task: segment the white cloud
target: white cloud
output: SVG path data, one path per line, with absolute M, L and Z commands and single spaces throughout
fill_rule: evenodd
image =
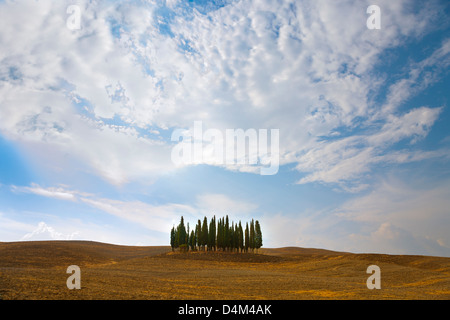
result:
M 280 164 L 297 163 L 297 169 L 308 174 L 300 183 L 314 182 L 337 183 L 348 189 L 361 189 L 346 184 L 370 171 L 375 157 L 381 162 L 388 134 L 395 134 L 394 139 L 412 139 L 425 136 L 437 118 L 439 109 L 424 107 L 402 114 L 391 114 L 414 93 L 424 89 L 439 78 L 426 70 L 449 64 L 448 40 L 427 58 L 411 65 L 410 72 L 391 86 L 385 105 L 381 109 L 370 101 L 369 95 L 383 85 L 385 79 L 372 73 L 385 49 L 390 49 L 411 38 L 418 38 L 433 28 L 439 8 L 435 3 L 423 5 L 417 12 L 408 9 L 409 1 L 380 1 L 384 21 L 382 32 L 372 32 L 365 27 L 367 3 L 316 1 L 237 1 L 205 15 L 188 9 L 186 3 L 175 1 L 166 2 L 172 13 L 169 18 L 157 10 L 165 3 L 155 2 L 140 6 L 124 2 L 79 2 L 82 11 L 80 31 L 66 28 L 66 3 L 58 1 L 18 1 L 2 3 L 0 18 L 4 23 L 0 46 L 9 49 L 0 53 L 0 133 L 29 149 L 29 144 L 50 146 L 51 154 L 35 154 L 36 159 L 58 159 L 62 153 L 91 168 L 94 173 L 117 185 L 133 181 L 150 182 L 160 175 L 175 169 L 170 160 L 170 146 L 164 136 L 153 133 L 176 127 L 190 128 L 195 120 L 202 120 L 208 128 L 280 129 Z M 343 127 L 354 129 L 354 120 L 365 117 L 367 124 L 384 123 L 377 131 L 361 136 L 340 139 L 335 134 Z M 162 24 L 171 29 L 171 36 L 160 32 Z M 324 142 L 319 138 L 333 135 L 334 141 Z
M 448 232 L 450 199 L 448 179 L 438 183 L 426 178 L 415 179 L 414 177 L 402 178 L 394 176 L 375 185 L 372 191 L 357 195 L 352 195 L 350 199 L 337 206 L 331 206 L 316 210 L 304 209 L 295 213 L 265 213 L 260 220 L 263 227 L 263 234 L 266 247 L 295 246 L 361 253 L 418 254 L 450 257 L 450 236 Z
M 44 222 L 39 222 L 37 228 L 31 232 L 26 234 L 20 239 L 21 241 L 44 240 L 73 240 L 80 232 L 75 232 L 68 234 L 64 234 L 55 230 L 53 227 L 49 226 Z
M 61 200 L 81 202 L 107 213 L 122 219 L 136 223 L 150 230 L 165 232 L 182 215 L 193 215 L 197 213 L 194 207 L 187 205 L 173 203 L 158 205 L 153 205 L 140 201 L 123 201 L 105 198 L 100 198 L 94 194 L 76 191 L 67 189 L 66 186 L 44 188 L 33 182 L 30 187 L 20 186 L 11 186 L 12 192 L 18 192 L 31 193 L 42 196 Z M 44 233 L 55 234 L 51 228 L 47 228 L 45 224 L 39 226 L 38 231 L 32 233 L 28 238 L 37 234 Z
M 387 222 L 381 224 L 379 228 L 371 234 L 374 238 L 381 239 L 389 241 L 395 240 L 401 236 L 401 229 L 394 227 L 391 223 Z
M 143 234 L 132 228 L 127 230 L 122 225 L 116 226 L 110 223 L 104 223 L 96 221 L 88 221 L 87 219 L 71 218 L 66 219 L 46 213 L 32 212 L 21 212 L 23 213 L 12 212 L 4 213 L 0 212 L 0 233 L 1 237 L 0 241 L 29 241 L 52 240 L 85 240 L 127 245 L 163 245 L 167 244 L 167 237 L 161 237 L 160 233 L 147 232 Z M 33 222 L 23 222 L 32 214 L 33 218 Z M 38 219 L 36 223 L 34 219 Z M 139 230 L 139 226 L 135 229 Z
M 70 201 L 77 201 L 129 222 L 135 223 L 147 229 L 159 232 L 165 234 L 174 224 L 178 224 L 180 217 L 184 216 L 186 220 L 194 223 L 205 216 L 212 217 L 213 215 L 220 216 L 229 215 L 233 219 L 234 216 L 241 217 L 254 211 L 259 206 L 247 201 L 233 199 L 224 194 L 204 194 L 198 195 L 194 202 L 185 204 L 179 203 L 151 204 L 136 200 L 125 201 L 106 198 L 101 198 L 93 194 L 70 190 L 63 186 L 55 188 L 54 187 L 44 188 L 36 184 L 32 184 L 31 187 L 15 186 L 11 186 L 12 191 L 31 193 L 46 197 Z M 44 233 L 51 236 L 63 236 L 41 222 L 36 230 L 30 233 L 24 238 L 28 239 L 36 235 L 40 235 Z M 162 239 L 156 239 L 161 243 Z
M 234 200 L 223 194 L 203 194 L 196 197 L 195 203 L 188 203 L 184 204 L 178 203 L 170 203 L 154 205 L 139 201 L 123 201 L 101 198 L 80 198 L 81 201 L 91 206 L 118 217 L 138 224 L 148 229 L 164 233 L 169 232 L 172 226 L 178 224 L 181 216 L 183 216 L 186 222 L 196 223 L 198 219 L 202 219 L 205 215 L 210 218 L 214 215 L 219 216 L 230 215 L 231 220 L 235 216 L 244 216 L 258 207 L 250 202 Z
M 68 191 L 61 187 L 55 188 L 43 188 L 38 185 L 33 183 L 30 187 L 25 187 L 11 186 L 11 190 L 14 192 L 23 192 L 36 194 L 42 196 L 58 199 L 63 200 L 75 200 L 75 193 L 77 192 L 69 191 Z
M 399 80 L 390 86 L 386 99 L 386 103 L 382 107 L 380 117 L 388 116 L 397 110 L 397 108 L 412 97 L 438 81 L 450 64 L 450 39 L 444 39 L 440 47 L 434 51 L 431 55 L 421 61 L 410 63 L 407 76 Z
M 99 117 L 109 118 L 126 114 L 129 107 L 136 103 L 148 108 L 152 106 L 151 100 L 146 100 L 154 85 L 152 78 L 145 76 L 130 54 L 115 43 L 109 30 L 107 8 L 81 3 L 83 27 L 80 31 L 72 31 L 65 27 L 65 3 L 47 1 L 31 3 L 21 1 L 11 4 L 2 4 L 2 19 L 7 27 L 1 32 L 8 36 L 2 37 L 1 46 L 11 49 L 1 57 L 2 63 L 1 73 L 6 78 L 0 84 L 1 99 L 0 126 L 2 134 L 21 143 L 28 147 L 30 142 L 51 146 L 52 155 L 66 154 L 93 167 L 96 172 L 112 183 L 121 184 L 133 179 L 152 179 L 158 172 L 170 170 L 169 149 L 161 146 L 160 142 L 144 137 L 139 137 L 124 126 L 110 126 L 102 122 Z M 81 97 L 91 104 L 95 120 L 79 115 L 72 101 L 81 101 Z M 125 102 L 130 94 L 128 103 L 112 102 L 107 88 L 121 84 Z M 19 79 L 11 82 L 10 71 L 14 69 Z M 15 18 L 23 16 L 25 23 L 17 24 Z M 47 157 L 38 153 L 33 155 L 37 159 Z
M 304 172 L 313 172 L 299 180 L 300 184 L 316 181 L 331 183 L 345 183 L 352 180 L 358 180 L 364 174 L 370 171 L 373 165 L 381 163 L 401 163 L 417 161 L 432 157 L 444 156 L 446 152 L 400 151 L 393 151 L 388 148 L 404 139 L 410 139 L 412 143 L 426 136 L 439 115 L 442 109 L 438 108 L 433 109 L 422 107 L 413 110 L 401 116 L 389 116 L 385 124 L 374 133 L 363 135 L 355 135 L 336 140 L 319 142 L 316 146 L 298 158 L 297 169 Z
M 195 214 L 194 208 L 188 205 L 170 203 L 162 205 L 153 205 L 139 201 L 123 201 L 101 198 L 80 198 L 81 201 L 91 206 L 122 219 L 136 223 L 150 230 L 162 232 L 162 233 L 169 232 L 173 224 L 177 224 L 181 216 L 191 215 Z
M 335 210 L 335 215 L 342 221 L 351 222 L 359 226 L 356 231 L 350 232 L 350 236 L 341 243 L 347 242 L 347 246 L 361 252 L 365 248 L 373 251 L 409 254 L 415 253 L 450 256 L 450 239 L 447 230 L 449 223 L 448 209 L 450 205 L 449 196 L 449 182 L 445 181 L 431 187 L 409 185 L 397 179 L 391 179 L 380 184 L 372 191 L 366 195 L 351 199 Z

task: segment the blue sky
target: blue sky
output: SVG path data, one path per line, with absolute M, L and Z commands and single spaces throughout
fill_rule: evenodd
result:
M 368 1 L 179 1 L 0 1 L 0 241 L 79 239 L 131 245 L 167 245 L 171 226 L 178 223 L 181 215 L 192 224 L 204 217 L 229 215 L 233 221 L 260 219 L 265 247 L 298 246 L 347 251 L 450 256 L 450 128 L 449 94 L 450 70 L 449 4 L 445 1 L 379 1 L 381 29 L 369 30 L 366 25 Z M 170 155 L 177 143 L 170 138 L 177 129 L 193 130 L 195 121 L 201 121 L 204 128 L 224 132 L 228 129 L 279 130 L 279 171 L 273 175 L 260 175 L 261 164 L 214 164 L 207 162 L 177 166 Z M 66 12 L 71 4 L 79 7 L 80 28 L 71 28 L 72 11 Z

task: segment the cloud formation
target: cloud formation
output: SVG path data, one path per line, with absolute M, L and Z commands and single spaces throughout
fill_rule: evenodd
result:
M 56 231 L 53 227 L 49 226 L 44 222 L 39 222 L 37 228 L 31 232 L 26 234 L 20 239 L 21 241 L 44 240 L 73 240 L 77 236 L 79 232 L 74 232 L 70 234 L 65 234 Z
M 212 217 L 214 214 L 219 216 L 228 214 L 240 216 L 249 214 L 259 207 L 255 204 L 244 200 L 233 199 L 224 194 L 211 194 L 207 193 L 198 195 L 192 203 L 185 204 L 179 203 L 151 204 L 146 202 L 135 200 L 127 201 L 101 197 L 91 194 L 74 190 L 69 190 L 63 187 L 56 187 L 45 188 L 33 183 L 30 187 L 24 186 L 11 186 L 11 190 L 16 193 L 30 193 L 45 197 L 66 201 L 73 201 L 85 204 L 100 211 L 114 216 L 125 221 L 135 223 L 149 230 L 163 233 L 171 228 L 173 224 L 178 224 L 181 216 L 188 220 L 192 220 L 193 223 L 205 216 Z M 61 235 L 46 227 L 45 222 L 41 222 L 36 230 L 27 235 L 24 240 L 43 233 L 53 235 Z
M 73 160 L 87 165 L 109 182 L 118 185 L 133 181 L 151 181 L 161 174 L 175 170 L 170 160 L 171 145 L 166 132 L 176 128 L 190 128 L 197 119 L 203 121 L 208 128 L 275 128 L 280 129 L 280 164 L 294 163 L 299 171 L 307 174 L 298 183 L 336 183 L 349 190 L 355 187 L 350 181 L 370 171 L 375 157 L 380 162 L 393 140 L 423 138 L 439 116 L 440 106 L 425 106 L 406 112 L 396 111 L 409 97 L 438 79 L 437 62 L 449 64 L 449 40 L 420 62 L 413 62 L 409 74 L 389 85 L 383 106 L 369 97 L 387 80 L 375 72 L 384 50 L 400 45 L 409 38 L 420 37 L 431 29 L 440 9 L 438 2 L 427 3 L 416 12 L 408 10 L 408 1 L 383 1 L 383 31 L 377 33 L 365 28 L 365 5 L 351 2 L 307 1 L 234 1 L 220 7 L 193 7 L 181 1 L 145 3 L 138 5 L 126 2 L 78 2 L 81 9 L 81 30 L 71 30 L 66 27 L 66 3 L 58 1 L 2 2 L 1 18 L 5 25 L 0 45 L 9 49 L 1 53 L 0 88 L 1 97 L 0 126 L 2 135 L 20 142 L 50 145 L 54 153 L 70 155 Z M 361 133 L 358 129 L 363 126 L 375 125 L 374 130 Z

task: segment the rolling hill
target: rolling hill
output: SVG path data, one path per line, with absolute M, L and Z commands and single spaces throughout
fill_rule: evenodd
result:
M 357 254 L 319 249 L 293 247 L 275 248 L 261 248 L 258 254 L 245 254 L 214 252 L 202 252 L 186 253 L 172 252 L 170 246 L 126 246 L 87 241 L 29 241 L 25 242 L 0 242 L 0 298 L 5 299 L 165 299 L 273 299 L 346 299 L 450 299 L 450 258 L 426 256 L 376 254 Z M 366 285 L 368 265 L 379 265 L 381 272 L 381 290 L 369 290 Z M 65 272 L 69 265 L 78 265 L 81 271 L 81 290 L 69 290 L 65 284 L 70 275 Z

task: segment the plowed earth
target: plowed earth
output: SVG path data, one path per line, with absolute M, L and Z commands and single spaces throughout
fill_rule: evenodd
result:
M 258 253 L 202 252 L 186 253 L 172 252 L 170 247 L 144 247 L 122 246 L 86 241 L 39 241 L 0 243 L 0 299 L 50 299 L 54 300 L 81 299 L 229 299 L 237 300 L 250 299 L 292 300 L 297 299 L 435 299 L 450 300 L 450 258 L 423 256 L 368 254 L 354 254 L 296 247 L 271 249 L 260 249 Z M 381 271 L 381 289 L 368 290 L 366 283 L 369 276 L 366 272 L 369 265 L 378 265 Z M 69 275 L 66 271 L 69 265 L 78 265 L 81 271 L 81 289 L 69 290 L 66 284 Z

